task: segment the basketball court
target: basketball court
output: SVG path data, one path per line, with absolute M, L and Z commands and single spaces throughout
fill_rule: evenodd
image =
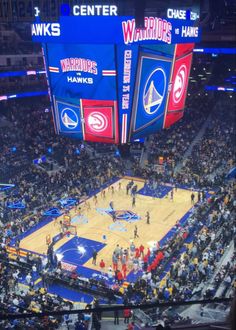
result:
M 192 207 L 191 200 L 192 191 L 185 189 L 173 189 L 173 201 L 170 197 L 171 185 L 162 185 L 156 190 L 158 193 L 154 195 L 150 189 L 145 189 L 143 180 L 134 178 L 134 184 L 137 185 L 138 190 L 136 195 L 135 206 L 132 206 L 132 199 L 130 192 L 127 196 L 126 187 L 131 178 L 125 177 L 118 180 L 105 188 L 105 199 L 101 190 L 97 195 L 97 204 L 94 195 L 79 205 L 80 210 L 74 208 L 70 209 L 71 224 L 73 228 L 73 234 L 67 234 L 62 238 L 58 239 L 54 246 L 58 259 L 69 264 L 79 266 L 78 269 L 87 269 L 99 271 L 99 263 L 102 258 L 106 265 L 106 270 L 112 263 L 112 254 L 117 244 L 121 247 L 128 248 L 133 240 L 137 247 L 142 243 L 146 248 L 151 247 L 158 241 L 163 241 L 172 231 L 175 224 L 188 215 Z M 64 214 L 47 223 L 40 228 L 33 230 L 20 241 L 20 248 L 44 255 L 47 253 L 47 238 L 50 236 L 51 240 L 61 232 L 61 226 L 60 221 L 63 221 Z M 113 221 L 109 204 L 112 200 L 116 216 L 116 221 Z M 92 255 L 95 249 L 98 253 L 97 258 L 97 265 L 92 265 Z M 134 230 L 137 225 L 139 238 L 134 238 Z M 147 224 L 146 215 L 147 210 L 150 214 L 150 224 Z M 197 199 L 197 195 L 195 192 L 195 203 Z M 113 193 L 111 186 L 115 187 Z

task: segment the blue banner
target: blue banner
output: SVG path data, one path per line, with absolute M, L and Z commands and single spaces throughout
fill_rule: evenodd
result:
M 136 81 L 132 115 L 131 132 L 131 138 L 139 138 L 156 132 L 163 127 L 164 114 L 166 105 L 166 101 L 168 93 L 168 87 L 172 62 L 172 58 L 156 55 L 149 53 L 140 53 L 137 76 Z
M 7 202 L 7 208 L 14 209 L 25 209 L 25 207 L 26 207 L 24 203 L 20 201 L 16 201 L 14 202 Z
M 80 107 L 79 105 L 75 105 L 67 102 L 56 100 L 55 101 L 55 120 L 57 127 L 58 131 L 62 133 L 77 134 L 78 134 L 78 138 L 82 138 L 82 129 L 81 122 Z
M 117 45 L 117 57 L 118 79 L 118 85 L 119 115 L 119 119 L 120 139 L 122 144 L 127 143 L 128 141 L 128 133 L 130 125 L 133 98 L 135 82 L 136 75 L 136 71 L 138 60 L 138 45 L 129 46 L 123 45 Z
M 59 203 L 63 208 L 66 207 L 72 206 L 76 204 L 77 200 L 72 198 L 67 198 L 59 200 Z
M 0 184 L 0 191 L 3 191 L 8 190 L 15 187 L 15 185 L 13 184 Z
M 61 215 L 62 215 L 62 214 L 58 208 L 52 208 L 50 209 L 46 211 L 45 211 L 43 215 L 46 216 L 57 217 Z

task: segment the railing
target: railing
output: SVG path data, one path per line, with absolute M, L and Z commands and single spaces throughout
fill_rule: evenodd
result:
M 188 307 L 196 305 L 203 305 L 215 303 L 226 303 L 230 305 L 232 302 L 232 298 L 217 298 L 213 299 L 209 299 L 188 301 L 165 302 L 159 303 L 160 302 L 142 304 L 138 305 L 110 305 L 106 307 L 93 308 L 89 307 L 84 309 L 64 310 L 58 311 L 50 311 L 26 313 L 23 314 L 19 313 L 10 313 L 0 314 L 0 320 L 8 320 L 19 319 L 32 318 L 36 317 L 41 318 L 47 316 L 58 316 L 74 314 L 85 313 L 100 313 L 112 311 L 122 311 L 128 308 L 134 310 L 149 310 L 155 308 L 161 308 L 187 306 Z

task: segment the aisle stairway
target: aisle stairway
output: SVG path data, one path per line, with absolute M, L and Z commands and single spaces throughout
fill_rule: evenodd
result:
M 202 139 L 205 133 L 205 132 L 211 121 L 211 114 L 210 114 L 199 131 L 197 135 L 190 145 L 189 147 L 184 154 L 181 160 L 176 166 L 174 170 L 174 172 L 175 174 L 181 170 L 183 166 L 183 165 L 187 158 L 191 155 L 193 147 L 201 142 Z

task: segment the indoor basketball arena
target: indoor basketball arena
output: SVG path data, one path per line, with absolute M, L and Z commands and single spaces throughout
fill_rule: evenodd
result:
M 0 282 L 0 329 L 36 330 L 100 330 L 178 329 L 182 330 L 235 329 L 235 275 L 236 161 L 235 157 L 236 27 L 236 2 L 232 0 L 141 0 L 88 1 L 28 0 L 1 0 L 0 5 Z

